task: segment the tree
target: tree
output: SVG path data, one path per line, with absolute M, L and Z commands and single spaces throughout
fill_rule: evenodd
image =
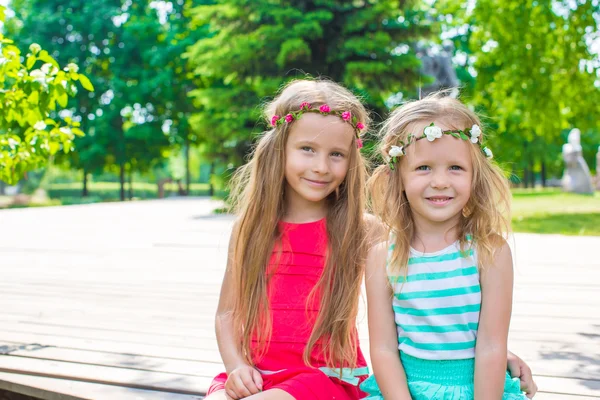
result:
M 547 171 L 558 173 L 562 166 L 560 148 L 570 128 L 577 127 L 588 137 L 599 131 L 600 123 L 596 116 L 600 114 L 599 56 L 590 53 L 590 44 L 598 37 L 597 20 L 600 9 L 598 0 L 583 2 L 544 0 L 535 2 L 512 0 L 478 0 L 470 11 L 464 1 L 438 1 L 444 6 L 461 6 L 469 11 L 453 21 L 455 31 L 463 33 L 453 37 L 463 55 L 465 70 L 472 67 L 474 82 L 471 102 L 490 117 L 489 122 L 499 135 L 491 140 L 499 155 L 510 155 L 515 162 L 514 168 L 523 172 L 526 184 L 533 184 L 533 170 L 541 170 L 543 183 Z M 444 13 L 453 15 L 450 8 Z
M 69 117 L 59 120 L 57 113 L 67 107 L 69 97 L 75 97 L 77 93 L 76 81 L 80 83 L 86 90 L 93 91 L 93 86 L 85 75 L 78 72 L 79 68 L 76 64 L 71 63 L 61 70 L 59 64 L 37 43 L 31 44 L 25 58 L 25 65 L 21 64 L 19 48 L 11 40 L 0 34 L 1 51 L 0 62 L 0 83 L 3 87 L 0 91 L 0 180 L 13 185 L 29 171 L 45 164 L 49 158 L 61 151 L 65 153 L 72 151 L 74 138 L 83 135 L 78 123 Z M 0 19 L 4 20 L 4 7 L 0 7 Z
M 99 95 L 83 99 L 75 107 L 83 116 L 81 128 L 90 133 L 85 138 L 77 142 L 77 156 L 70 161 L 70 165 L 83 169 L 84 183 L 83 193 L 86 194 L 86 178 L 89 172 L 101 169 L 113 169 L 119 174 L 121 185 L 121 199 L 125 198 L 126 175 L 131 176 L 133 171 L 144 172 L 163 159 L 167 151 L 173 144 L 170 138 L 174 136 L 167 128 L 172 125 L 172 115 L 179 115 L 172 107 L 179 105 L 173 100 L 179 95 L 177 81 L 179 75 L 172 73 L 177 67 L 173 62 L 173 49 L 175 45 L 167 24 L 160 17 L 155 5 L 168 2 L 150 1 L 123 2 L 119 0 L 92 0 L 75 4 L 68 0 L 16 0 L 13 5 L 19 22 L 14 24 L 21 41 L 45 40 L 58 59 L 81 59 L 84 66 L 95 78 L 93 82 L 97 88 Z
M 261 103 L 275 94 L 282 84 L 294 77 L 311 76 L 323 76 L 342 83 L 361 95 L 370 108 L 383 117 L 387 110 L 385 102 L 391 95 L 400 92 L 413 92 L 418 80 L 419 61 L 411 47 L 414 42 L 430 33 L 430 26 L 425 13 L 427 9 L 420 1 L 355 1 L 351 2 L 328 0 L 315 1 L 297 0 L 278 3 L 266 0 L 249 1 L 239 0 L 221 0 L 193 8 L 192 28 L 207 27 L 207 35 L 189 48 L 188 55 L 195 72 L 198 89 L 191 93 L 199 110 L 190 121 L 203 143 L 207 158 L 225 164 L 238 164 L 249 151 L 252 131 L 256 131 Z

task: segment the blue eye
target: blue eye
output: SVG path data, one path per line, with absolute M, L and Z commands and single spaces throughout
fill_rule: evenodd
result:
M 311 147 L 307 146 L 302 146 L 300 149 L 304 151 L 306 151 L 310 152 L 314 151 Z
M 463 168 L 457 165 L 454 165 L 450 167 L 450 169 L 455 171 L 462 170 L 463 170 Z
M 425 171 L 430 170 L 430 167 L 426 165 L 424 165 L 417 167 L 416 170 L 421 171 Z
M 344 156 L 345 155 L 339 152 L 334 152 L 332 153 L 331 154 L 331 155 L 337 157 L 341 157 L 343 158 Z

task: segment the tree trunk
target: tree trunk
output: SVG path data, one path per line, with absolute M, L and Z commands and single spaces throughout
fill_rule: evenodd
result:
M 86 169 L 84 167 L 83 172 L 83 182 L 82 193 L 82 197 L 88 197 L 89 194 L 88 189 L 88 173 Z
M 190 146 L 189 137 L 188 139 L 186 135 L 185 151 L 185 155 L 186 175 L 186 184 L 185 195 L 188 196 L 190 195 L 191 178 L 190 169 Z
M 541 179 L 542 187 L 546 188 L 546 167 L 545 162 L 543 159 L 541 162 Z
M 121 162 L 119 166 L 120 170 L 119 176 L 120 178 L 120 199 L 121 201 L 125 201 L 125 165 Z
M 130 164 L 128 171 L 128 178 L 129 184 L 128 186 L 129 190 L 128 197 L 130 201 L 133 199 L 133 188 L 132 169 Z
M 535 176 L 534 167 L 534 163 L 532 159 L 529 160 L 530 178 L 531 188 L 535 188 Z
M 523 177 L 523 184 L 524 188 L 528 188 L 529 182 L 529 171 L 527 167 L 524 168 Z
M 215 163 L 214 160 L 211 164 L 209 172 L 209 195 L 210 197 L 214 196 L 214 187 L 211 178 L 215 167 Z
M 0 195 L 4 195 L 5 183 L 6 182 L 0 181 Z

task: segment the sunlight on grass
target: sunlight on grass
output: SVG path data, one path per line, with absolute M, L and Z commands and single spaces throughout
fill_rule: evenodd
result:
M 513 215 L 513 231 L 518 232 L 545 233 L 572 235 L 600 235 L 600 191 L 592 195 L 580 195 L 569 193 L 564 193 L 559 189 L 532 190 L 514 189 L 512 207 Z

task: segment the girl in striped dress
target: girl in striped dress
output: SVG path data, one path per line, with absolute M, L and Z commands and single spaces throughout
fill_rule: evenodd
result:
M 368 254 L 366 277 L 371 355 L 374 375 L 361 384 L 361 389 L 370 394 L 369 399 L 507 399 L 525 399 L 517 378 L 511 379 L 506 370 L 507 340 L 511 312 L 513 275 L 511 251 L 505 240 L 509 227 L 510 190 L 502 172 L 492 161 L 492 152 L 482 144 L 483 136 L 478 117 L 458 100 L 436 94 L 427 98 L 406 104 L 393 112 L 384 127 L 381 149 L 387 164 L 378 167 L 370 181 L 373 210 L 391 230 L 389 241 L 373 248 Z

